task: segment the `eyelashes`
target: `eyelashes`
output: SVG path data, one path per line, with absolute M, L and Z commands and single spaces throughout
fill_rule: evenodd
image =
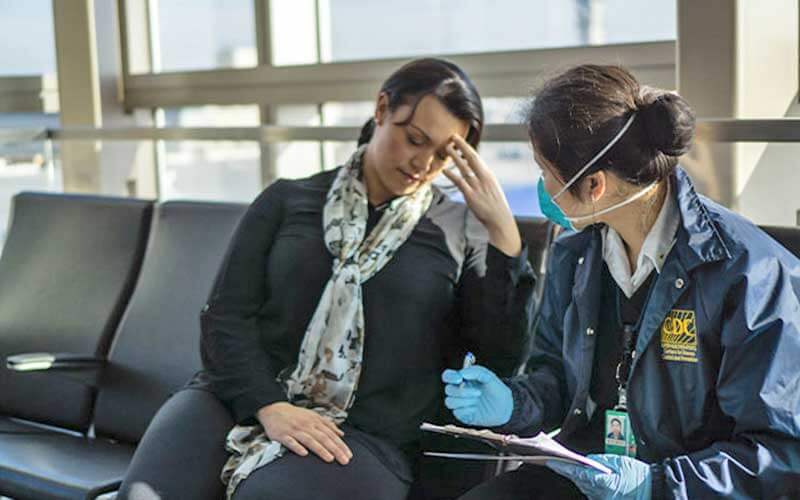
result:
M 414 146 L 419 147 L 424 145 L 426 141 L 417 139 L 412 136 L 407 134 L 406 138 L 407 138 L 408 143 Z M 447 153 L 437 152 L 435 154 L 437 160 L 444 162 L 447 160 L 449 155 Z

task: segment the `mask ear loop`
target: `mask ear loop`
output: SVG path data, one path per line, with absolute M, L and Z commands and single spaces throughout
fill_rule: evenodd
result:
M 602 209 L 598 212 L 594 212 L 591 214 L 574 217 L 566 217 L 570 222 L 575 223 L 587 219 L 591 220 L 596 217 L 630 204 L 646 195 L 651 190 L 658 185 L 658 181 L 647 186 L 631 197 L 617 204 Z
M 647 217 L 650 212 L 655 205 L 655 204 L 659 196 L 653 196 L 649 201 L 647 208 L 643 211 L 640 220 L 642 230 L 646 230 L 646 223 Z M 669 193 L 669 179 L 666 179 L 665 182 L 666 192 L 668 196 Z M 658 188 L 662 181 L 655 181 L 653 184 L 656 189 Z

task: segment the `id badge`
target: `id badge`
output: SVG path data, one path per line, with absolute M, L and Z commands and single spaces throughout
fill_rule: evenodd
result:
M 627 412 L 618 410 L 606 410 L 605 415 L 605 425 L 604 429 L 605 439 L 605 453 L 632 457 L 636 457 L 636 443 L 635 439 Z

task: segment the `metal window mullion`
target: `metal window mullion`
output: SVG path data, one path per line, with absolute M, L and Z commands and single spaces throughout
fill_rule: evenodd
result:
M 159 8 L 158 0 L 145 0 L 146 13 L 145 17 L 147 38 L 148 60 L 151 72 L 157 73 L 161 71 L 160 23 L 158 18 Z M 163 191 L 161 183 L 164 176 L 163 174 L 166 168 L 166 146 L 164 140 L 155 140 L 153 150 L 156 199 L 161 200 Z M 152 107 L 151 112 L 152 122 L 155 128 L 162 128 L 165 123 L 165 116 L 163 108 Z
M 160 26 L 158 15 L 159 9 L 158 0 L 146 0 L 147 16 L 147 28 L 149 48 L 149 59 L 151 72 L 158 73 L 161 71 L 161 63 Z M 166 167 L 166 149 L 164 140 L 156 140 L 154 146 L 154 156 L 157 198 L 160 200 L 162 196 L 161 180 L 164 178 L 163 174 Z M 152 107 L 152 113 L 153 123 L 156 128 L 164 127 L 165 119 L 163 107 Z
M 158 72 L 160 68 L 160 39 L 158 31 L 158 0 L 117 0 L 117 6 L 121 63 L 121 93 L 126 111 L 132 114 L 134 107 L 128 98 L 134 71 Z M 148 146 L 150 159 L 147 163 L 153 183 L 154 194 L 157 200 L 161 198 L 162 186 L 161 187 L 162 171 L 165 166 L 164 145 L 162 141 L 154 139 Z M 155 106 L 148 106 L 149 124 L 154 127 L 163 126 L 163 113 Z
M 318 143 L 320 163 L 320 171 L 325 171 L 326 160 L 325 141 L 321 139 Z M 318 118 L 320 126 L 325 126 L 324 103 L 317 103 L 317 110 Z
M 120 54 L 120 67 L 121 75 L 118 81 L 119 96 L 125 103 L 126 82 L 130 73 L 129 46 L 129 30 L 126 4 L 128 0 L 117 0 L 117 15 L 118 39 Z
M 270 0 L 253 0 L 255 22 L 254 22 L 258 67 L 272 67 L 273 61 L 273 47 L 271 33 L 271 13 Z M 278 155 L 276 146 L 259 139 L 259 162 L 261 183 L 262 187 L 266 187 L 277 179 L 277 165 Z M 263 126 L 271 125 L 276 123 L 277 113 L 275 106 L 261 103 L 259 107 L 259 123 Z
M 161 73 L 162 67 L 160 31 L 159 8 L 159 0 L 146 0 L 147 18 L 147 28 L 149 48 L 150 66 L 151 73 Z
M 314 0 L 315 50 L 315 60 L 316 64 L 320 64 L 322 60 L 321 23 L 320 16 L 320 0 Z M 319 162 L 320 171 L 324 171 L 326 156 L 324 146 L 325 142 L 321 140 L 318 142 Z M 317 102 L 316 107 L 317 119 L 320 126 L 326 125 L 324 118 L 324 102 Z
M 156 197 L 157 201 L 162 199 L 162 189 L 161 182 L 164 177 L 163 173 L 166 168 L 166 148 L 164 140 L 153 140 L 153 159 Z M 153 108 L 151 111 L 152 122 L 157 129 L 164 126 L 164 110 L 160 108 Z

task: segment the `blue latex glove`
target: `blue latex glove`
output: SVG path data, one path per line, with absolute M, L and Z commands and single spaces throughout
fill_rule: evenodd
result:
M 513 399 L 511 390 L 491 370 L 479 365 L 475 365 L 461 370 L 446 369 L 442 374 L 442 380 L 445 384 L 445 404 L 459 421 L 468 425 L 489 427 L 502 425 L 508 422 L 511 416 L 513 408 Z
M 648 464 L 630 457 L 611 454 L 588 455 L 590 458 L 610 468 L 613 472 L 608 475 L 587 466 L 552 460 L 546 462 L 547 467 L 570 480 L 590 499 L 637 500 L 649 500 L 651 496 L 651 470 Z

